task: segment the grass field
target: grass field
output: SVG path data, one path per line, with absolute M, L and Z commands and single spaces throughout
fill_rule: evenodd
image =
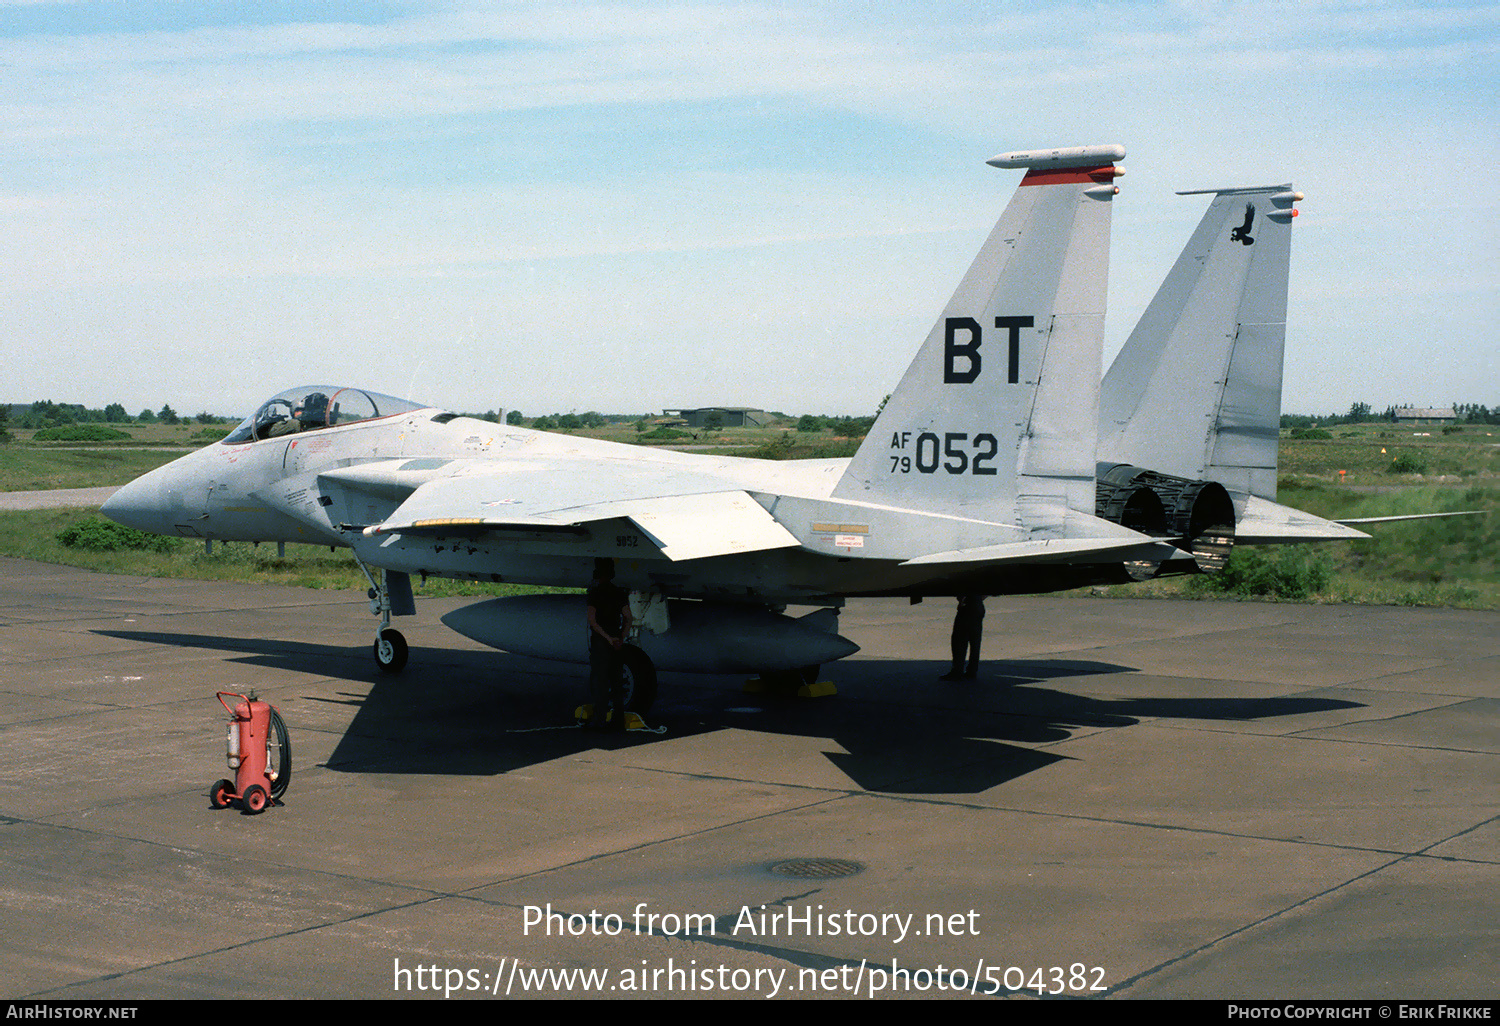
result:
M 183 449 L 143 450 L 88 448 L 39 448 L 17 445 L 2 445 L 0 449 L 0 491 L 24 491 L 95 487 L 125 484 L 137 477 L 182 455 Z
M 1100 590 L 1117 597 L 1250 598 L 1255 599 L 1500 608 L 1500 513 L 1362 526 L 1370 540 L 1287 547 L 1235 548 L 1226 575 L 1179 578 Z M 1489 478 L 1468 487 L 1416 486 L 1377 492 L 1283 476 L 1278 498 L 1281 503 L 1327 518 L 1359 518 L 1473 510 L 1500 510 L 1500 481 Z
M 162 446 L 182 448 L 200 446 L 222 438 L 232 429 L 233 424 L 205 425 L 193 423 L 182 423 L 171 425 L 159 423 L 147 424 L 128 423 L 100 425 L 124 433 L 126 437 L 108 442 L 91 441 L 84 443 L 37 441 L 38 430 L 9 426 L 9 430 L 14 437 L 16 444 L 52 448 L 66 447 L 81 444 L 122 448 L 145 446 Z
M 1237 549 L 1229 572 L 1221 578 L 1184 578 L 1089 590 L 1090 595 L 1239 598 L 1500 607 L 1500 514 L 1369 526 L 1370 541 L 1277 549 Z M 1333 428 L 1329 440 L 1282 438 L 1279 502 L 1331 519 L 1385 516 L 1475 509 L 1500 511 L 1500 429 L 1469 427 L 1455 433 L 1399 431 L 1389 424 Z M 63 544 L 57 536 L 70 527 L 98 518 L 91 510 L 0 512 L 0 554 L 129 575 L 251 581 L 317 588 L 366 589 L 366 582 L 346 552 L 289 544 L 285 558 L 277 558 L 275 545 L 216 544 L 210 556 L 201 542 L 164 538 L 158 547 L 97 551 Z M 177 451 L 14 444 L 0 447 L 0 492 L 119 485 L 177 456 Z M 798 432 L 785 426 L 705 432 L 667 444 L 771 459 L 847 457 L 859 442 L 824 432 Z M 539 589 L 462 583 L 433 578 L 418 593 L 428 595 L 494 595 Z M 199 427 L 152 425 L 154 443 L 184 445 Z M 578 433 L 625 442 L 638 441 L 634 425 L 615 425 Z M 1392 465 L 1423 470 L 1392 473 Z
M 0 555 L 85 568 L 98 572 L 143 577 L 179 578 L 273 584 L 322 589 L 366 591 L 368 584 L 347 550 L 309 545 L 287 544 L 285 557 L 278 557 L 276 544 L 215 543 L 210 554 L 201 540 L 149 536 L 148 547 L 101 550 L 65 545 L 58 537 L 70 528 L 103 524 L 113 528 L 92 509 L 55 509 L 0 512 Z M 481 584 L 430 577 L 426 582 L 412 581 L 420 596 L 494 596 L 565 590 L 517 585 Z
M 1500 476 L 1500 426 L 1467 426 L 1447 435 L 1441 429 L 1399 428 L 1389 424 L 1363 424 L 1334 427 L 1328 431 L 1333 437 L 1327 440 L 1290 439 L 1284 432 L 1280 449 L 1279 473 L 1284 477 L 1310 476 L 1327 480 L 1338 480 L 1340 470 L 1348 483 L 1401 484 L 1440 476 L 1464 481 Z M 1420 476 L 1391 472 L 1402 458 L 1423 468 Z

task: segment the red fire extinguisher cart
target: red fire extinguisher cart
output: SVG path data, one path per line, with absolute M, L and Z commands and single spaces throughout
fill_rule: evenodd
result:
M 257 814 L 273 803 L 278 803 L 291 781 L 291 747 L 285 722 L 273 706 L 257 699 L 253 691 L 248 696 L 230 692 L 218 692 L 217 697 L 230 713 L 226 737 L 226 754 L 229 768 L 235 771 L 234 780 L 221 779 L 212 786 L 210 800 L 212 807 L 222 809 L 237 801 L 246 813 Z M 240 702 L 231 707 L 226 697 L 240 698 Z

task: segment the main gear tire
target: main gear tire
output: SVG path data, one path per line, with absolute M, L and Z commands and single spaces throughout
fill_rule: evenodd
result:
M 657 677 L 655 668 L 649 656 L 637 646 L 626 644 L 620 649 L 625 689 L 625 709 L 641 714 L 648 713 L 657 697 Z

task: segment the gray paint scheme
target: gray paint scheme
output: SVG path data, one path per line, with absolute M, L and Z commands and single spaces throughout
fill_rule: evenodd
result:
M 389 572 L 569 586 L 587 586 L 596 557 L 614 557 L 621 586 L 675 597 L 776 608 L 787 603 L 841 605 L 846 596 L 1040 592 L 1198 569 L 1182 538 L 1141 533 L 1095 515 L 1095 462 L 1101 458 L 1225 484 L 1235 495 L 1244 540 L 1268 542 L 1363 536 L 1359 532 L 1274 504 L 1273 495 L 1287 268 L 1287 187 L 1222 191 L 1101 388 L 1100 370 L 1110 219 L 1119 146 L 1007 155 L 990 163 L 1029 171 L 854 459 L 781 462 L 670 452 L 492 424 L 409 404 L 405 412 L 283 437 L 236 436 L 143 476 L 105 503 L 106 516 L 145 530 L 223 539 L 304 541 L 352 547 L 363 563 Z

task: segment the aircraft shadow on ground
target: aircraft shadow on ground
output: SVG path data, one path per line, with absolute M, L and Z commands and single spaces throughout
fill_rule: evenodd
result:
M 849 660 L 825 668 L 841 692 L 835 697 L 807 699 L 746 694 L 741 678 L 667 674 L 647 722 L 664 733 L 593 734 L 577 729 L 572 712 L 587 696 L 587 667 L 538 661 L 497 652 L 413 649 L 409 666 L 398 677 L 379 674 L 367 649 L 270 639 L 114 630 L 95 632 L 129 641 L 242 653 L 229 660 L 267 673 L 245 685 L 273 695 L 278 671 L 348 682 L 349 688 L 298 696 L 307 701 L 356 706 L 355 715 L 326 765 L 341 772 L 493 775 L 592 750 L 640 747 L 724 729 L 828 739 L 841 750 L 823 753 L 860 790 L 898 794 L 979 793 L 1065 758 L 1039 747 L 1077 734 L 1134 725 L 1144 718 L 1250 721 L 1358 707 L 1359 703 L 1320 697 L 1158 697 L 1102 698 L 1045 683 L 1136 672 L 1118 664 L 1061 659 L 992 660 L 974 682 L 938 682 L 946 663 L 923 660 Z

